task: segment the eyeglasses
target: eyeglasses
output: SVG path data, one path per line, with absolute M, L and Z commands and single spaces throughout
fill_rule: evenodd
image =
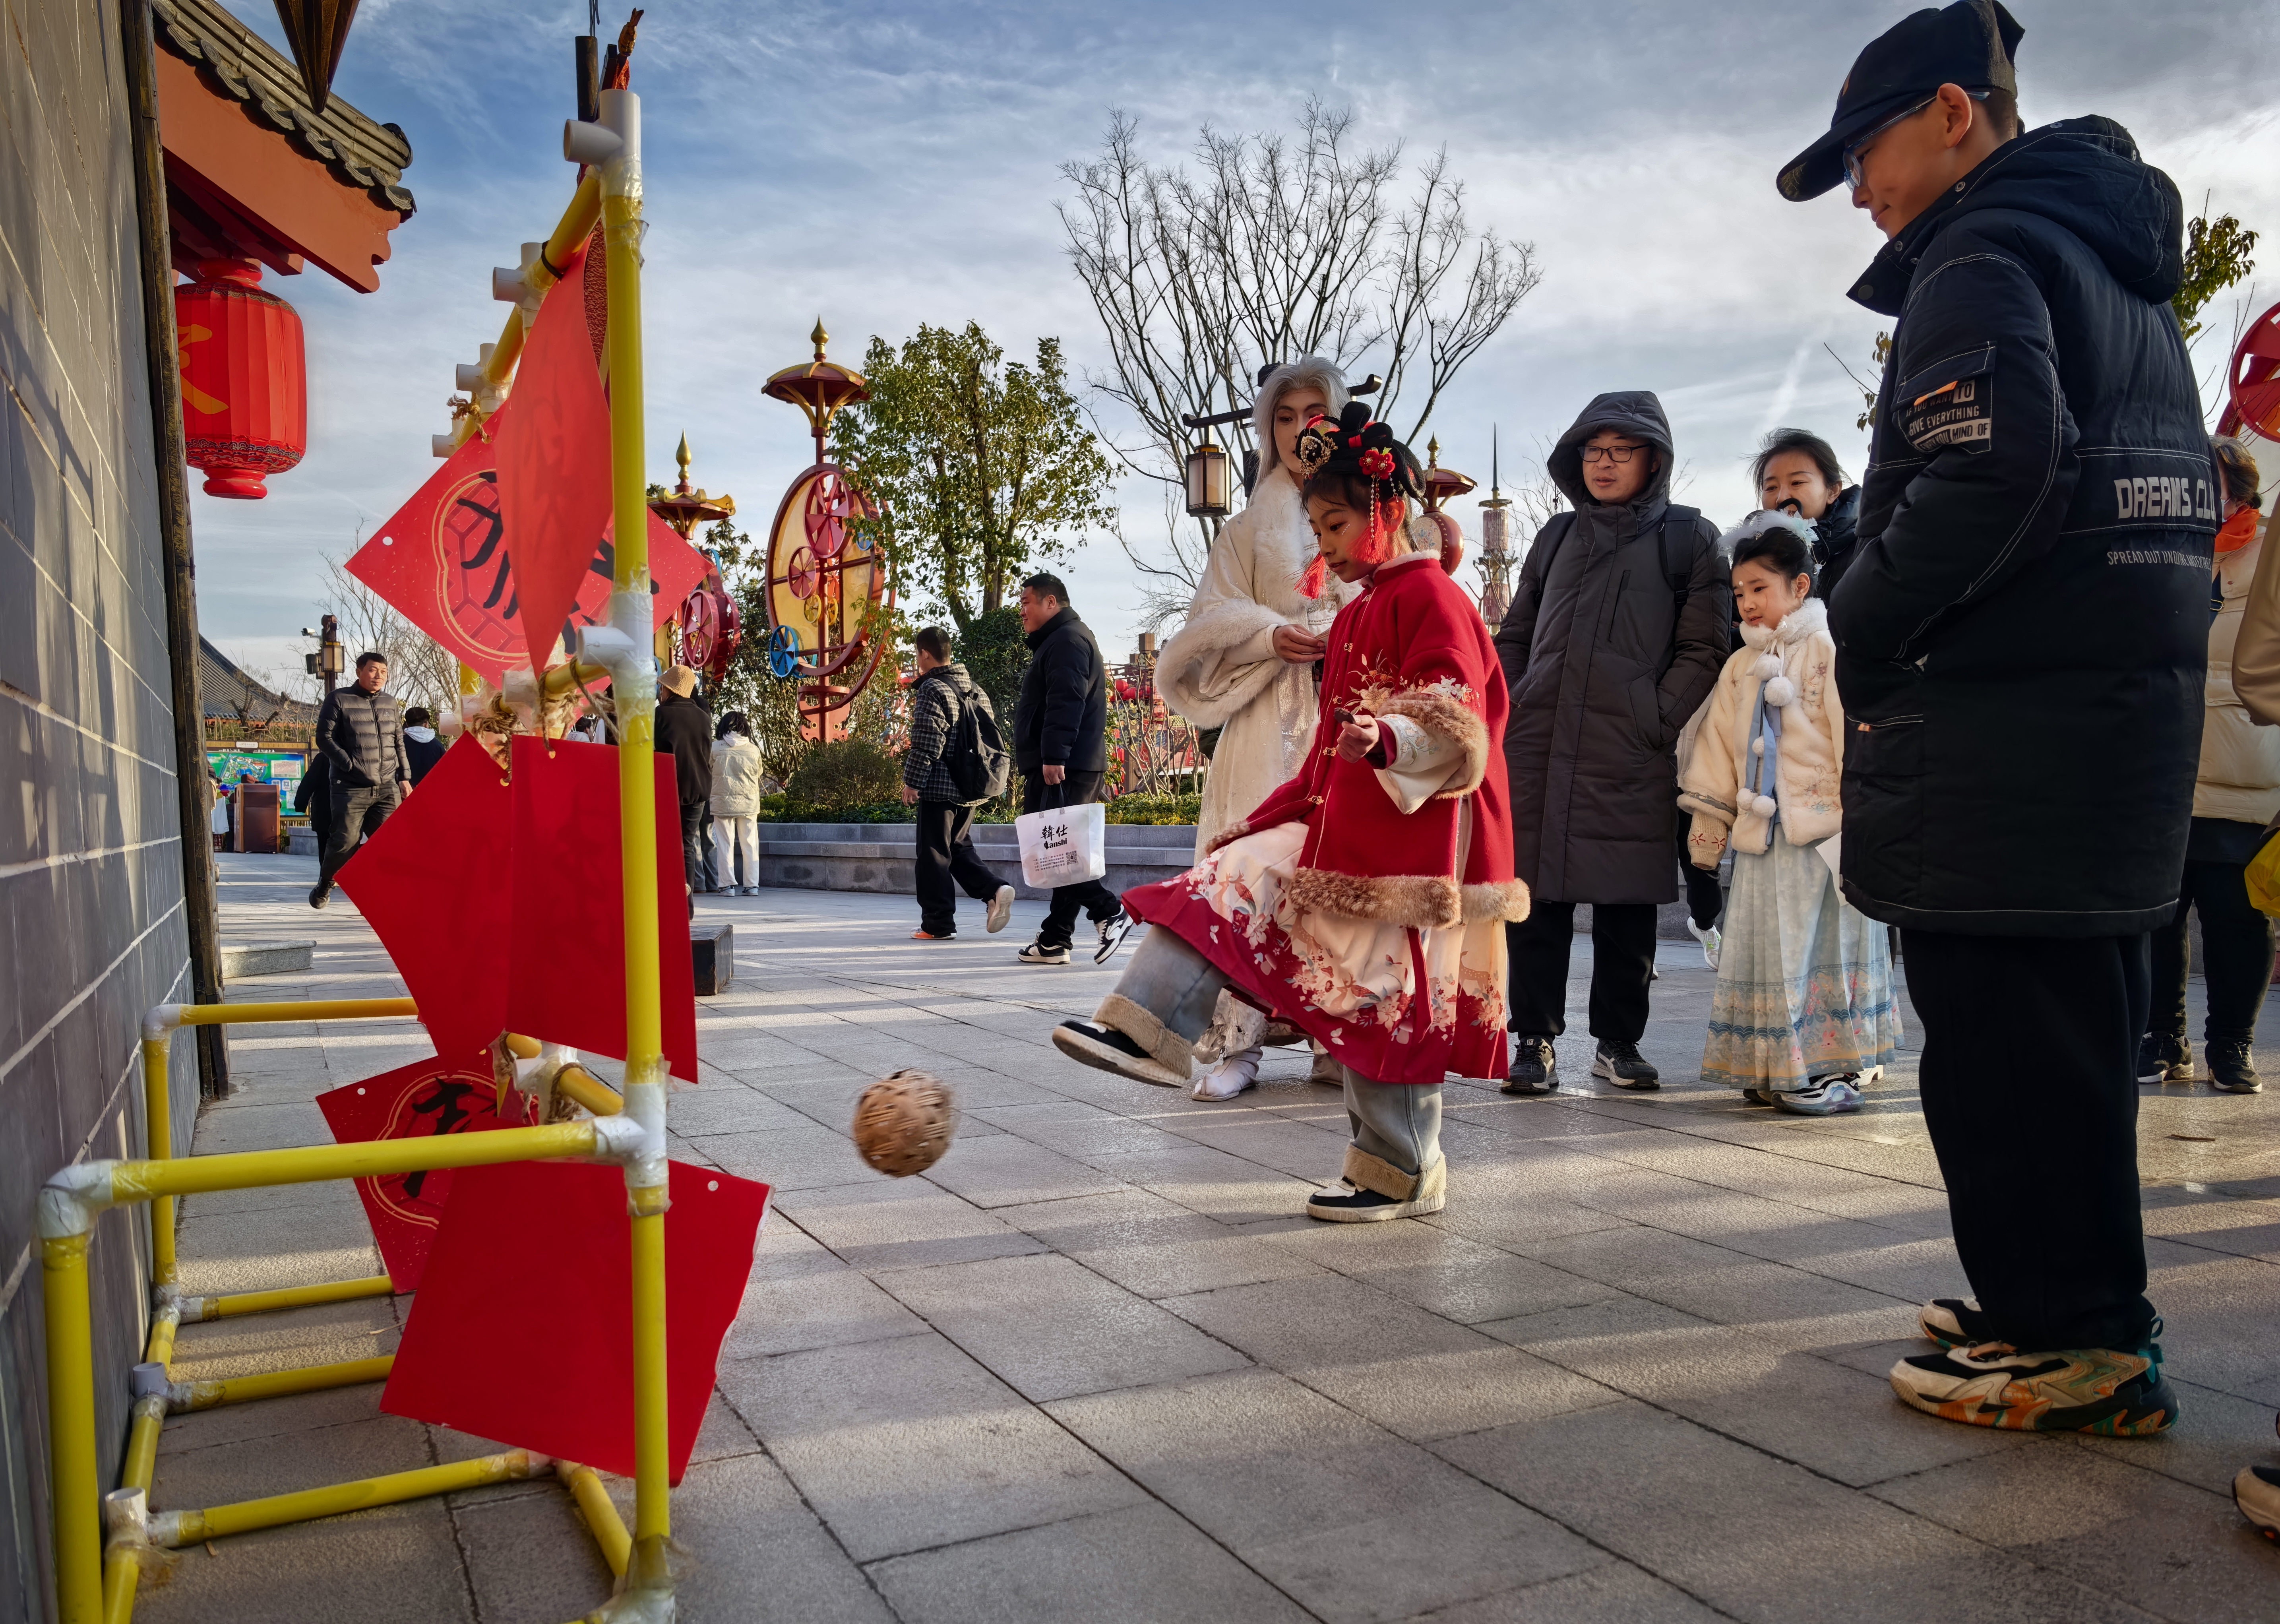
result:
M 1635 456 L 1649 448 L 1644 445 L 1615 446 L 1599 446 L 1585 445 L 1580 451 L 1581 460 L 1587 465 L 1607 459 L 1617 465 L 1625 465 L 1631 461 Z
M 1865 183 L 1860 162 L 1866 151 L 1881 135 L 1925 111 L 1938 99 L 1936 93 L 1880 124 L 1845 148 L 1842 154 L 1843 173 L 1850 187 L 1857 192 Z M 1966 91 L 1972 100 L 1983 102 L 1991 93 L 1986 90 Z

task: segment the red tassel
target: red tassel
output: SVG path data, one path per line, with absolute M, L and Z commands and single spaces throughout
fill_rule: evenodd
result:
M 1326 588 L 1328 570 L 1325 559 L 1318 550 L 1296 585 L 1298 595 L 1309 600 L 1318 600 Z

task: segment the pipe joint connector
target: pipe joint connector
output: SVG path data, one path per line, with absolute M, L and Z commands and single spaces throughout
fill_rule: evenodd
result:
M 144 1042 L 166 1042 L 182 1023 L 184 1005 L 178 1004 L 160 1004 L 151 1007 L 143 1017 L 142 1032 Z
M 43 1240 L 84 1235 L 91 1232 L 96 1217 L 113 1205 L 112 1175 L 115 1164 L 109 1161 L 76 1163 L 56 1173 L 41 1189 L 37 1200 L 37 1228 Z
M 651 1135 L 641 1121 L 627 1112 L 613 1116 L 596 1117 L 591 1120 L 595 1134 L 594 1158 L 627 1167 L 630 1180 L 633 1169 L 652 1158 Z M 662 1151 L 655 1151 L 655 1158 L 663 1161 Z

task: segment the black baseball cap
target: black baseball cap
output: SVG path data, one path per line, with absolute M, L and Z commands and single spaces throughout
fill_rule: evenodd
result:
M 1968 90 L 2003 89 L 2016 94 L 2014 53 L 2024 30 L 1998 0 L 1960 0 L 1942 10 L 1925 9 L 1910 14 L 1861 51 L 1840 89 L 1829 131 L 1780 171 L 1776 187 L 1790 201 L 1805 201 L 1825 194 L 1843 181 L 1843 150 L 1875 127 L 1950 82 Z

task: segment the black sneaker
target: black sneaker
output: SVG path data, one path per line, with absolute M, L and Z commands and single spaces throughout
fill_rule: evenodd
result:
M 2141 1041 L 2138 1055 L 2138 1081 L 2142 1084 L 2156 1084 L 2167 1081 L 2189 1082 L 2192 1080 L 2191 1048 L 2189 1040 L 2183 1035 L 2147 1033 Z
M 1975 1299 L 1935 1298 L 1920 1309 L 1919 1324 L 1923 1335 L 1944 1349 L 1971 1345 L 1993 1340 L 1992 1327 Z
M 1099 942 L 1095 956 L 1095 965 L 1104 964 L 1116 953 L 1126 936 L 1134 927 L 1134 922 L 1128 914 L 1121 912 L 1108 920 L 1096 921 Z
M 327 904 L 331 887 L 320 884 L 311 890 L 308 897 L 309 905 L 313 909 L 323 910 Z
M 1332 1222 L 1375 1222 L 1441 1212 L 1446 1204 L 1444 1189 L 1421 1189 L 1417 1195 L 1405 1201 L 1343 1182 L 1314 1191 L 1305 1205 L 1307 1217 Z
M 2254 1094 L 2261 1091 L 2261 1082 L 2253 1064 L 2251 1045 L 2245 1042 L 2228 1040 L 2209 1043 L 2204 1051 L 2213 1088 L 2218 1091 L 2232 1094 Z
M 1061 1052 L 1082 1064 L 1159 1087 L 1185 1087 L 1187 1076 L 1176 1074 L 1128 1034 L 1098 1020 L 1071 1020 L 1059 1023 L 1051 1035 L 1051 1041 Z
M 1517 1096 L 1537 1096 L 1558 1089 L 1556 1053 L 1552 1040 L 1539 1036 L 1525 1036 L 1514 1039 L 1514 1058 L 1501 1092 Z
M 1049 944 L 1040 939 L 1018 951 L 1017 958 L 1022 964 L 1035 966 L 1067 966 L 1072 962 L 1070 944 Z
M 1660 1089 L 1659 1070 L 1642 1058 L 1635 1043 L 1620 1040 L 1599 1040 L 1591 1074 L 1604 1078 L 1621 1088 L 1642 1091 Z

